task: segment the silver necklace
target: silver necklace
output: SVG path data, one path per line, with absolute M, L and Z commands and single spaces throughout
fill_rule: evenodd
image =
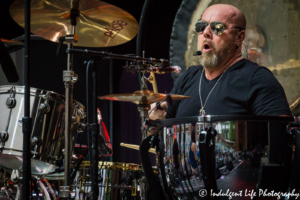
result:
M 200 79 L 199 84 L 199 95 L 201 104 L 201 108 L 199 112 L 200 115 L 205 115 L 205 107 L 208 99 L 211 93 L 220 80 L 227 70 L 231 65 L 230 64 L 222 74 L 213 87 L 209 93 L 205 101 L 205 102 L 203 106 L 201 95 L 201 89 L 202 75 L 203 77 L 204 66 L 203 68 Z

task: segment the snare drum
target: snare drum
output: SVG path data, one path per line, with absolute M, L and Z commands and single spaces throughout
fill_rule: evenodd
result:
M 57 168 L 63 164 L 62 162 L 64 145 L 65 115 L 65 97 L 59 94 L 49 91 L 34 88 L 30 88 L 30 115 L 32 119 L 31 148 L 32 157 L 31 162 L 31 173 L 34 175 L 44 175 L 54 171 Z M 22 169 L 23 142 L 22 123 L 22 119 L 24 115 L 24 86 L 0 86 L 0 108 L 1 112 L 0 117 L 0 130 L 1 134 L 0 155 L 0 166 L 7 169 Z M 75 100 L 73 103 L 72 116 L 71 135 L 72 133 L 73 145 L 76 136 L 79 122 L 84 119 L 84 106 Z
M 109 162 L 99 162 L 99 172 L 98 170 L 99 178 L 99 200 L 109 199 L 113 200 L 120 199 L 140 199 L 140 182 L 142 175 L 142 169 L 141 165 L 127 163 Z M 92 196 L 91 184 L 90 175 L 90 166 L 88 161 L 84 161 L 82 164 L 80 169 L 77 174 L 74 185 L 76 188 L 76 198 L 81 199 Z M 157 174 L 157 169 L 153 167 L 153 171 Z
M 199 116 L 173 119 L 159 120 L 152 122 L 150 131 L 156 130 L 154 135 L 148 137 L 157 137 L 159 141 L 155 143 L 159 152 L 157 154 L 157 164 L 161 186 L 167 199 L 179 198 L 188 199 L 196 199 L 200 197 L 204 197 L 204 189 L 210 196 L 212 191 L 215 195 L 220 192 L 226 196 L 226 191 L 232 192 L 237 195 L 242 195 L 237 199 L 250 199 L 250 195 L 256 192 L 257 196 L 263 190 L 273 191 L 288 192 L 288 187 L 290 183 L 293 161 L 292 144 L 293 137 L 291 133 L 287 133 L 287 127 L 293 126 L 299 130 L 299 124 L 293 123 L 292 117 L 238 116 Z M 197 151 L 200 151 L 196 159 L 191 157 L 191 152 L 190 145 L 194 140 Z M 200 160 L 196 167 L 190 164 L 196 160 Z

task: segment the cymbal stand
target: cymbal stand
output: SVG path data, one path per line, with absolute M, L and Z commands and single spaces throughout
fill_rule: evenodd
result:
M 22 119 L 23 144 L 23 172 L 25 172 L 23 176 L 23 181 L 22 196 L 25 199 L 29 199 L 31 196 L 31 192 L 30 194 L 31 188 L 31 161 L 30 140 L 32 128 L 32 119 L 30 116 L 30 10 L 31 6 L 29 0 L 25 0 L 25 41 L 24 64 L 24 83 L 25 87 L 24 108 L 24 116 Z
M 146 137 L 146 133 L 144 132 L 143 125 L 146 118 L 148 114 L 148 112 L 150 109 L 150 104 L 139 104 L 138 106 L 138 110 L 140 113 L 141 122 L 141 126 L 142 140 Z M 142 80 L 142 86 L 141 90 L 147 90 L 146 86 L 146 82 L 147 78 L 145 77 L 145 73 L 143 72 L 142 78 L 141 82 Z
M 169 65 L 169 61 L 164 59 L 146 58 L 142 58 L 138 56 L 132 57 L 134 56 L 121 55 L 104 52 L 93 51 L 85 49 L 86 50 L 76 49 L 72 49 L 68 48 L 66 53 L 79 54 L 83 54 L 81 55 L 100 57 L 104 58 L 108 57 L 113 59 L 117 59 L 128 60 L 138 62 L 144 62 L 155 63 L 159 65 L 160 66 L 164 66 Z M 141 125 L 142 139 L 146 138 L 145 137 L 145 135 L 143 132 L 143 124 L 146 117 L 150 108 L 150 104 L 139 104 L 138 106 L 138 110 L 140 113 L 141 121 Z M 147 79 L 143 74 L 142 81 L 142 90 L 147 90 L 145 80 Z
M 88 62 L 87 71 L 87 77 L 88 75 L 89 70 L 89 66 L 91 63 L 93 70 L 92 74 L 93 84 L 93 90 L 92 103 L 93 101 L 92 112 L 92 150 L 90 153 L 90 159 L 91 181 L 92 185 L 91 187 L 93 194 L 93 200 L 97 200 L 98 198 L 99 191 L 98 180 L 98 157 L 99 159 L 98 150 L 98 138 L 99 128 L 97 114 L 97 73 L 100 66 L 100 61 L 101 61 L 103 57 L 97 58 L 92 56 L 90 61 Z M 89 96 L 87 93 L 87 114 L 91 110 L 88 105 L 89 99 L 88 101 Z M 87 124 L 89 124 L 89 113 L 87 116 Z M 89 143 L 91 141 L 88 141 L 88 145 Z M 87 91 L 89 91 L 88 89 L 87 87 Z M 89 134 L 89 132 L 86 133 Z
M 71 170 L 70 172 L 71 166 L 70 168 L 71 162 L 71 146 L 72 148 L 71 131 L 72 126 L 71 122 L 72 116 L 71 110 L 72 112 L 73 98 L 73 85 L 77 80 L 78 76 L 74 74 L 73 67 L 73 55 L 69 53 L 67 59 L 67 70 L 63 70 L 63 79 L 65 86 L 65 136 L 64 171 L 64 186 L 60 186 L 60 199 L 69 199 L 70 193 L 69 184 L 70 186 L 70 178 Z M 71 35 L 67 35 L 65 38 L 65 41 L 68 42 L 68 49 L 73 49 L 73 43 L 77 41 L 77 37 L 75 34 L 75 30 L 77 18 L 79 15 L 79 11 L 72 8 L 70 16 L 71 30 Z

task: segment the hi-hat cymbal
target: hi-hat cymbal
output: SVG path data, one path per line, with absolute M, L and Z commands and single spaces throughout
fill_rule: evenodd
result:
M 165 99 L 167 95 L 168 94 L 156 93 L 151 92 L 153 91 L 145 90 L 138 90 L 133 93 L 121 94 L 115 94 L 97 97 L 100 99 L 107 100 L 122 101 L 131 102 L 140 105 L 150 104 L 152 103 L 159 102 Z M 192 98 L 189 96 L 177 95 L 171 94 L 172 100 L 180 100 L 188 98 Z
M 24 45 L 24 43 L 22 42 L 14 41 L 1 38 L 0 39 L 4 44 L 5 45 Z
M 70 9 L 78 7 L 80 14 L 77 19 L 77 25 L 74 33 L 78 36 L 78 42 L 73 44 L 74 46 L 95 47 L 106 47 L 119 45 L 127 42 L 134 38 L 138 31 L 138 24 L 135 18 L 125 11 L 113 5 L 97 0 L 80 0 L 77 6 L 71 5 L 73 1 L 65 0 L 36 0 L 31 2 L 31 32 L 48 40 L 55 42 L 59 42 L 59 38 L 71 34 L 70 15 Z M 24 0 L 15 0 L 10 7 L 10 13 L 12 17 L 19 25 L 23 27 L 25 26 L 24 13 Z

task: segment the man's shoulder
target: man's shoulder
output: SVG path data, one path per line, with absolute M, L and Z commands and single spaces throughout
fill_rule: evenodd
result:
M 198 71 L 203 69 L 203 67 L 199 65 L 194 65 L 192 66 L 191 66 L 179 76 L 178 80 L 180 80 L 180 82 L 184 81 L 184 80 L 192 78 Z
M 193 65 L 191 66 L 187 69 L 187 73 L 191 73 L 196 72 L 203 69 L 204 68 L 200 65 Z
M 267 73 L 268 74 L 272 74 L 272 73 L 267 67 L 258 65 L 257 63 L 251 61 L 246 59 L 243 59 L 237 63 L 234 69 L 234 70 L 243 71 L 243 73 L 250 75 L 250 74 L 254 75 L 258 73 L 257 72 Z

